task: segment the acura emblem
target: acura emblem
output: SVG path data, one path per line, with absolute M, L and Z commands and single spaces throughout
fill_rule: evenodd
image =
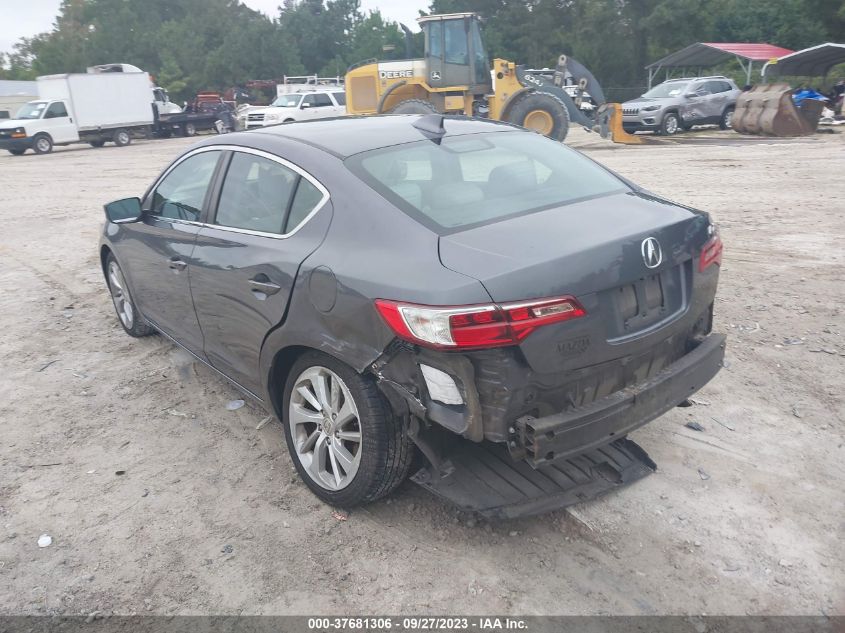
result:
M 653 237 L 649 237 L 642 241 L 641 250 L 643 259 L 647 268 L 652 269 L 658 267 L 662 262 L 662 250 L 658 241 Z

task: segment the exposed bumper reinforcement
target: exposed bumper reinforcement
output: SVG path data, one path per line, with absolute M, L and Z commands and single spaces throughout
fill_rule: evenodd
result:
M 534 469 L 522 460 L 514 460 L 503 445 L 486 442 L 476 443 L 461 439 L 453 441 L 448 456 L 448 474 L 438 479 L 433 478 L 429 470 L 424 468 L 413 475 L 412 480 L 437 495 L 452 502 L 467 511 L 475 511 L 489 518 L 507 519 L 547 512 L 592 499 L 606 492 L 638 480 L 656 470 L 656 466 L 643 449 L 627 438 L 621 438 L 610 444 L 564 461 Z
M 560 461 L 596 448 L 623 436 L 665 413 L 696 392 L 717 374 L 724 358 L 726 336 L 712 333 L 696 348 L 651 378 L 580 408 L 540 418 L 526 416 L 516 421 L 526 450 L 526 460 L 535 467 Z

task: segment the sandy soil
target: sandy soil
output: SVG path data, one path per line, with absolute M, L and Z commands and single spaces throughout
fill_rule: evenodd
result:
M 0 613 L 261 613 L 400 613 L 419 612 L 551 614 L 845 614 L 845 446 L 845 307 L 845 147 L 841 133 L 802 142 L 738 144 L 729 132 L 716 144 L 620 148 L 573 131 L 573 145 L 655 192 L 709 210 L 721 224 L 726 249 L 715 327 L 730 334 L 727 367 L 697 397 L 697 406 L 673 411 L 633 435 L 659 465 L 659 472 L 628 488 L 569 511 L 494 525 L 462 514 L 408 482 L 391 497 L 339 520 L 297 480 L 277 421 L 255 430 L 266 413 L 252 405 L 228 412 L 225 403 L 241 396 L 235 389 L 159 336 L 134 341 L 118 325 L 98 267 L 96 248 L 104 201 L 138 194 L 190 140 L 137 142 L 128 148 L 75 146 L 47 156 L 0 157 Z M 53 537 L 49 548 L 36 545 L 42 533 Z M 683 427 L 688 420 L 703 424 L 703 433 Z

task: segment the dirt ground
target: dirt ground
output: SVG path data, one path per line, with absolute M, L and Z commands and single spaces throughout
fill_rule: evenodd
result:
M 808 141 L 737 143 L 733 133 L 715 134 L 716 142 L 649 147 L 617 147 L 574 130 L 572 144 L 658 194 L 711 211 L 721 226 L 726 249 L 716 313 L 716 329 L 730 334 L 726 368 L 697 397 L 695 407 L 674 410 L 632 435 L 660 466 L 657 474 L 570 512 L 492 524 L 459 512 L 408 482 L 389 498 L 339 520 L 297 480 L 277 421 L 255 430 L 266 413 L 250 404 L 231 412 L 225 406 L 240 393 L 161 337 L 132 340 L 118 326 L 98 265 L 97 242 L 105 201 L 139 194 L 190 139 L 138 142 L 126 148 L 73 146 L 48 155 L 0 158 L 0 613 L 309 614 L 412 613 L 623 614 L 845 614 L 845 313 L 845 135 L 821 136 Z M 703 433 L 684 427 L 687 420 L 702 424 Z M 36 544 L 43 533 L 53 538 L 49 547 Z

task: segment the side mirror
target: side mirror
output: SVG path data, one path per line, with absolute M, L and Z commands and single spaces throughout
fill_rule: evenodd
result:
M 311 107 L 311 104 L 307 102 L 303 102 L 300 107 L 303 109 Z
M 141 217 L 142 213 L 141 202 L 139 198 L 135 197 L 115 201 L 104 205 L 104 210 L 108 221 L 114 223 L 125 223 L 138 221 Z

